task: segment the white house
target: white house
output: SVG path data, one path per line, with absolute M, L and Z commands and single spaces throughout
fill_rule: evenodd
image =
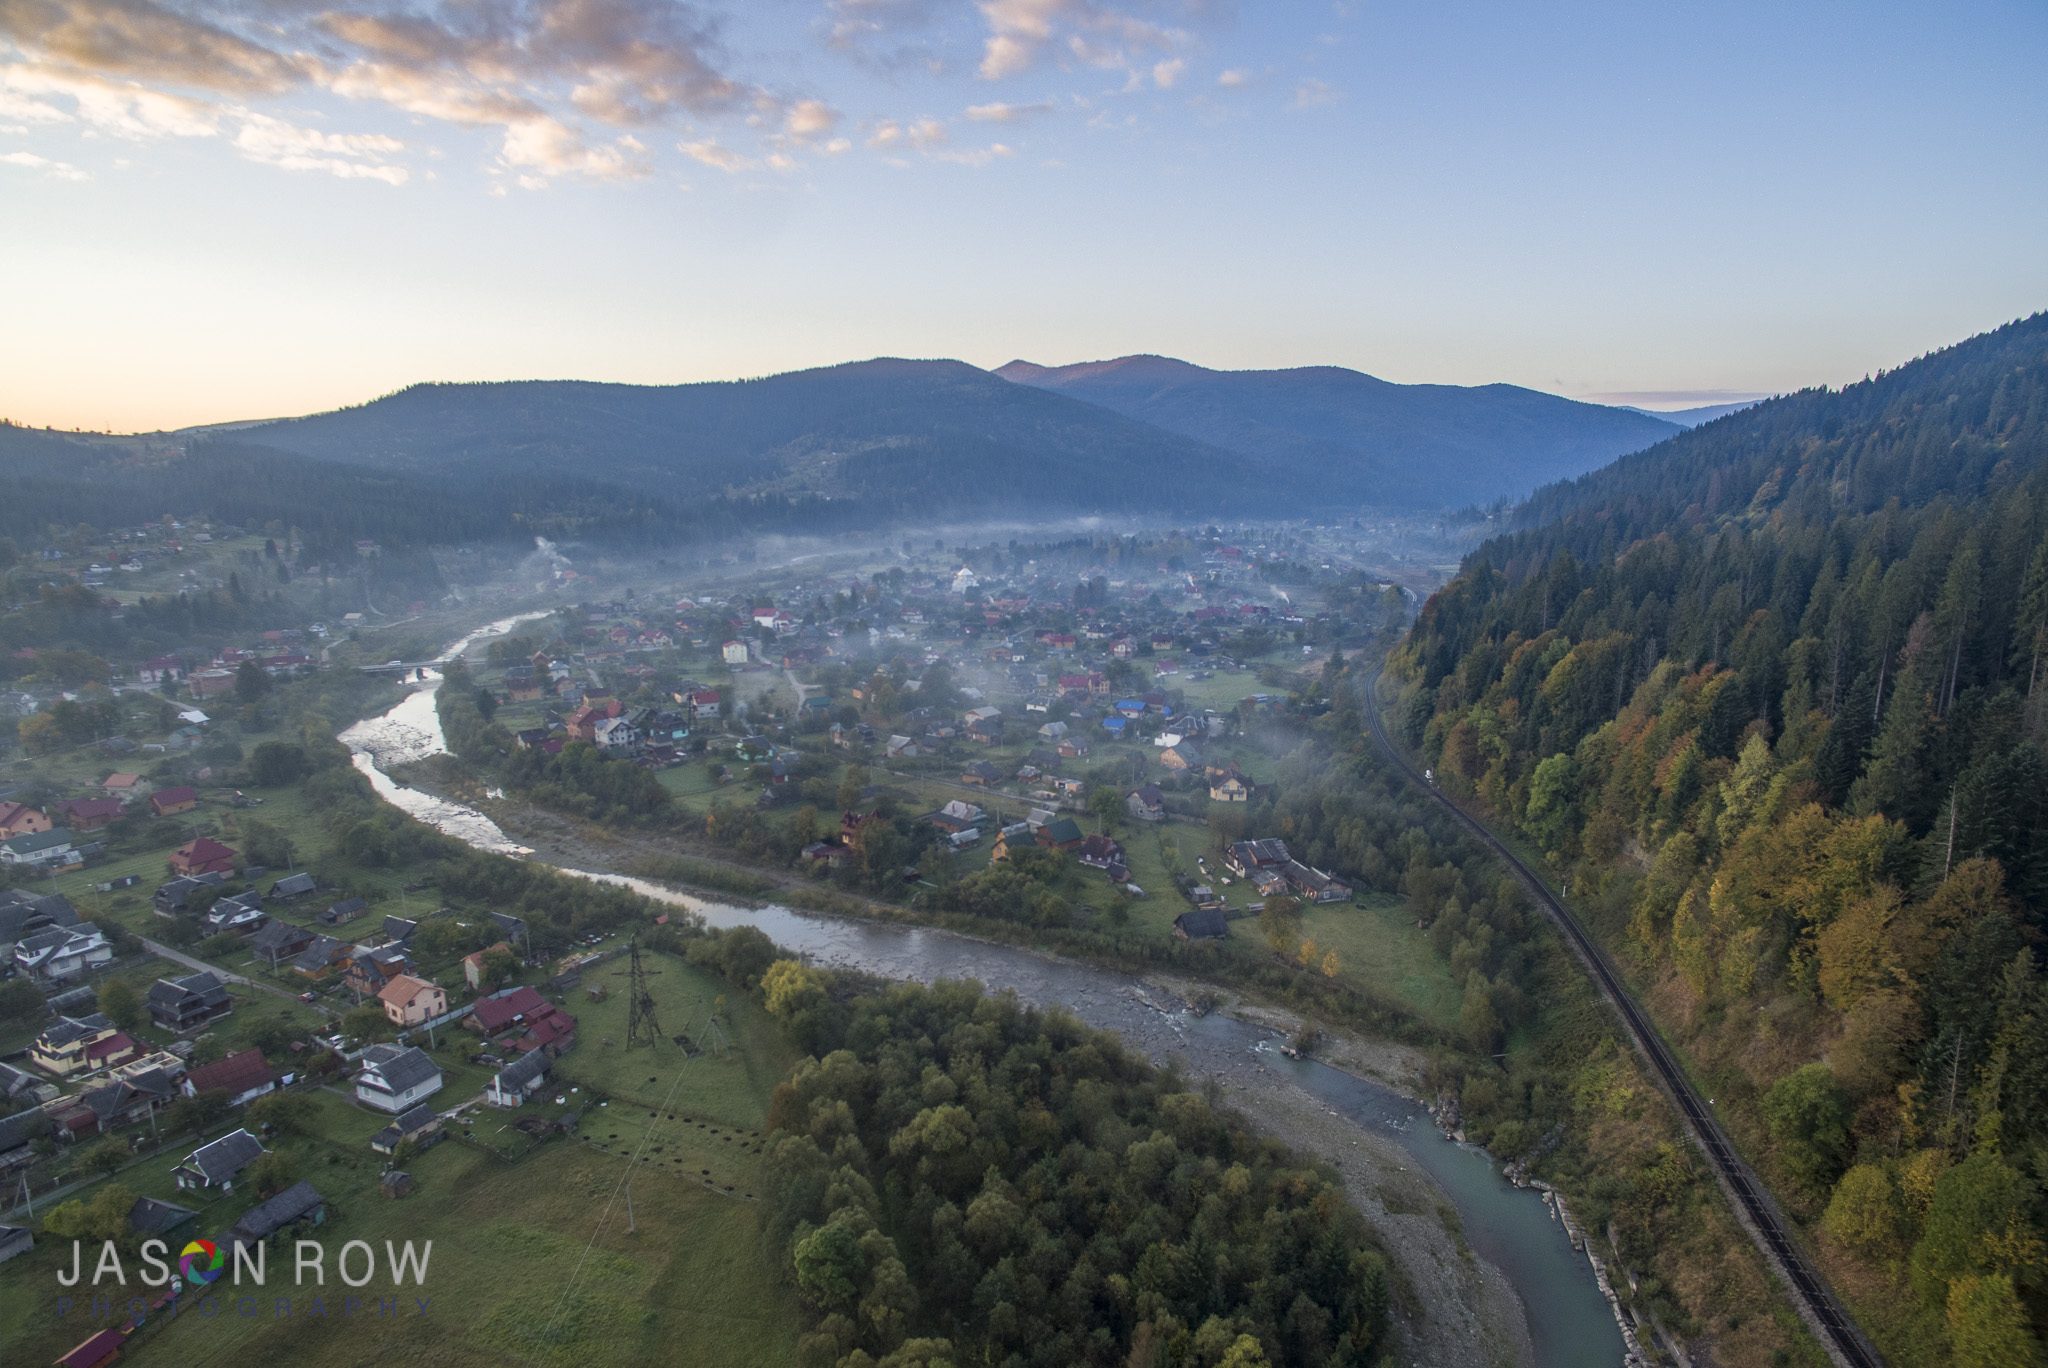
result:
M 74 977 L 108 962 L 113 958 L 113 952 L 105 934 L 88 924 L 80 927 L 50 929 L 22 939 L 14 948 L 14 959 L 19 971 L 32 978 L 50 981 Z
M 62 866 L 74 863 L 75 838 L 69 830 L 61 828 L 36 832 L 27 832 L 0 842 L 0 864 L 15 865 L 40 865 L 53 864 Z
M 631 751 L 637 746 L 641 736 L 625 717 L 614 717 L 598 722 L 593 729 L 595 744 L 602 749 L 617 751 Z
M 397 1114 L 441 1089 L 444 1080 L 438 1065 L 420 1048 L 378 1043 L 367 1048 L 361 1057 L 362 1068 L 354 1080 L 358 1100 L 385 1112 Z
M 724 643 L 721 648 L 722 660 L 729 665 L 742 666 L 748 662 L 749 656 L 748 647 L 744 642 L 733 640 Z
M 487 1105 L 509 1109 L 518 1107 L 541 1087 L 552 1062 L 544 1049 L 535 1049 L 502 1069 L 492 1078 L 485 1091 Z

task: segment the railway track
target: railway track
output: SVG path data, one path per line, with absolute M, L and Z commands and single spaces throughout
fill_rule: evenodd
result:
M 1387 735 L 1379 707 L 1377 670 L 1367 681 L 1366 715 L 1374 738 L 1398 771 L 1447 810 L 1476 839 L 1503 861 L 1558 927 L 1621 1018 L 1636 1047 L 1670 1097 L 1759 1250 L 1790 1288 L 1802 1318 L 1840 1368 L 1883 1368 L 1884 1361 L 1866 1341 L 1793 1238 L 1780 1211 L 1736 1151 L 1655 1030 L 1588 933 L 1543 880 L 1485 826 L 1451 800 L 1409 762 Z

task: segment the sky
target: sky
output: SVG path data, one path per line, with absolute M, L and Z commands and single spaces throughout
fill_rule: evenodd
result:
M 737 378 L 884 355 L 1059 364 L 1153 351 L 1224 369 L 1343 364 L 1403 383 L 1510 383 L 1607 402 L 1673 409 L 1856 379 L 2048 305 L 2048 8 L 2037 1 L 1699 4 L 1152 0 L 0 0 L 0 417 L 40 426 L 135 432 L 331 409 L 424 381 L 559 378 L 665 383 Z

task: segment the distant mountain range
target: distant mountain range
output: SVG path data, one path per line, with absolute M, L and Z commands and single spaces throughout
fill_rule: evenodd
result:
M 1683 430 L 1662 418 L 1509 387 L 1400 386 L 1340 368 L 1221 373 L 1166 358 L 1144 356 L 1053 369 L 1016 361 L 994 373 L 955 361 L 879 359 L 737 382 L 647 386 L 560 381 L 416 385 L 361 405 L 306 417 L 191 428 L 168 439 L 89 437 L 0 429 L 0 474 L 11 478 L 12 505 L 0 510 L 0 534 L 29 535 L 50 523 L 130 521 L 171 509 L 257 523 L 278 519 L 334 538 L 381 537 L 408 545 L 532 534 L 653 544 L 755 531 L 824 531 L 916 521 L 1088 516 L 1342 516 L 1364 508 L 1425 514 L 1516 495 L 1581 475 Z
M 1708 423 L 1752 407 L 1762 400 L 1748 400 L 1740 402 L 1719 404 L 1666 411 L 1656 411 L 1638 408 L 1634 406 L 1620 406 L 1628 411 L 1667 421 L 1688 429 Z
M 1244 455 L 1334 503 L 1422 509 L 1452 507 L 1524 494 L 1554 480 L 1569 479 L 1679 433 L 1684 425 L 1645 413 L 1575 401 L 1506 384 L 1472 387 L 1396 384 L 1338 366 L 1261 371 L 1215 371 L 1166 357 L 1139 355 L 1054 368 L 1015 360 L 994 373 L 1023 385 L 1051 390 Z

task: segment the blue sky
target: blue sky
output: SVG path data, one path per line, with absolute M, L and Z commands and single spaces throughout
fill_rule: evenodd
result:
M 1195 0 L 753 0 L 747 5 L 571 0 L 0 0 L 0 258 L 9 326 L 0 332 L 0 415 L 29 423 L 127 430 L 332 408 L 419 380 L 566 377 L 646 382 L 731 378 L 882 354 L 1055 364 L 1151 350 L 1222 368 L 1343 364 L 1396 380 L 1520 385 L 1665 407 L 1850 379 L 2048 305 L 2048 13 L 2041 4 L 1253 4 Z

